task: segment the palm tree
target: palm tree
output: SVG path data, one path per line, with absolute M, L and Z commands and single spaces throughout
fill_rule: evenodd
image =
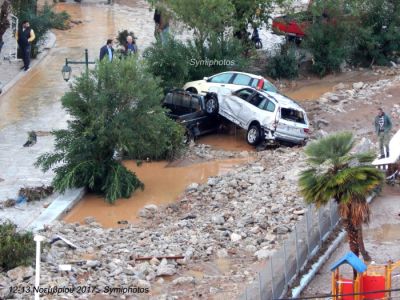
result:
M 333 198 L 338 204 L 343 226 L 348 234 L 348 238 L 350 249 L 357 257 L 361 253 L 365 261 L 372 260 L 365 249 L 362 232 L 362 223 L 369 223 L 370 211 L 366 198 L 371 191 L 382 183 L 384 179 L 384 174 L 370 164 L 374 158 L 374 153 L 365 153 L 351 154 L 350 152 L 354 145 L 353 134 L 346 132 L 334 134 L 314 142 L 308 145 L 305 150 L 307 157 L 309 168 L 300 174 L 299 183 L 302 194 L 308 204 L 313 203 L 319 206 L 327 204 Z

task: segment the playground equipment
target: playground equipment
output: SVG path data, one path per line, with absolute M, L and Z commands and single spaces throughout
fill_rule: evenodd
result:
M 390 262 L 385 265 L 376 265 L 372 264 L 368 266 L 353 253 L 349 252 L 343 257 L 331 266 L 332 276 L 332 299 L 337 300 L 387 300 L 391 299 L 391 292 L 389 291 L 392 287 L 392 278 L 393 272 L 396 268 L 400 268 L 400 261 L 394 263 Z M 339 267 L 344 264 L 349 264 L 357 273 L 357 277 L 354 279 L 348 279 L 341 276 L 339 271 Z

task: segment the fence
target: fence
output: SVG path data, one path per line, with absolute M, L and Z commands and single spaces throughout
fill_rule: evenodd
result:
M 303 218 L 297 223 L 294 229 L 290 234 L 287 239 L 281 241 L 281 247 L 263 266 L 256 279 L 253 283 L 246 287 L 245 292 L 241 295 L 239 299 L 244 300 L 265 300 L 278 299 L 286 294 L 289 286 L 297 277 L 300 272 L 317 252 L 324 241 L 336 226 L 339 221 L 339 217 L 337 204 L 332 200 L 327 206 L 317 209 L 313 206 L 308 207 Z

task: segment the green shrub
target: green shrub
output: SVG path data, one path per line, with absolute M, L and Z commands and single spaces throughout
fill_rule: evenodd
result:
M 162 45 L 160 41 L 154 43 L 144 51 L 144 55 L 149 70 L 152 74 L 161 78 L 162 86 L 166 91 L 172 88 L 180 88 L 188 81 L 201 79 L 205 76 L 209 76 L 216 73 L 226 71 L 231 69 L 238 70 L 242 70 L 247 64 L 249 60 L 243 56 L 244 49 L 240 42 L 233 38 L 224 38 L 220 35 L 214 34 L 203 45 L 198 41 L 188 41 L 185 43 L 175 39 L 171 35 L 166 44 Z
M 361 7 L 361 11 L 358 24 L 354 28 L 352 32 L 353 51 L 351 57 L 351 64 L 358 65 L 368 66 L 371 64 L 385 65 L 389 64 L 390 60 L 394 59 L 400 50 L 400 3 L 386 0 L 374 0 L 365 2 Z
M 166 90 L 173 88 L 180 88 L 189 77 L 189 66 L 188 62 L 190 58 L 190 51 L 184 43 L 170 36 L 166 44 L 162 45 L 161 41 L 159 40 L 154 43 L 144 51 L 143 56 L 145 59 L 150 72 L 154 75 L 160 77 L 162 81 L 162 87 Z
M 126 30 L 119 31 L 117 37 L 117 41 L 121 47 L 125 45 L 127 41 L 127 37 L 129 36 L 136 37 L 133 31 L 129 31 L 125 29 Z
M 299 72 L 298 63 L 295 52 L 295 48 L 289 47 L 286 45 L 282 45 L 279 53 L 269 58 L 267 65 L 267 74 L 271 77 L 275 79 L 279 79 L 283 78 L 292 79 L 297 78 Z
M 0 223 L 0 269 L 7 271 L 21 265 L 27 265 L 32 264 L 35 253 L 35 243 L 33 239 L 33 234 L 30 232 L 16 232 L 16 225 L 8 221 L 6 222 Z
M 83 74 L 74 81 L 70 91 L 65 94 L 61 100 L 63 107 L 68 111 L 72 118 L 67 129 L 55 131 L 55 152 L 42 155 L 35 164 L 46 171 L 54 167 L 55 175 L 53 182 L 55 189 L 62 192 L 69 188 L 80 187 L 86 187 L 97 193 L 103 194 L 110 203 L 121 197 L 128 198 L 136 188 L 144 188 L 138 177 L 123 166 L 118 156 L 125 153 L 127 157 L 135 159 L 163 159 L 172 157 L 175 153 L 183 147 L 183 132 L 180 125 L 166 117 L 161 105 L 162 91 L 159 86 L 159 81 L 151 75 L 135 55 L 122 60 L 116 59 L 111 63 L 105 60 L 98 63 L 95 69 L 90 71 L 88 75 Z

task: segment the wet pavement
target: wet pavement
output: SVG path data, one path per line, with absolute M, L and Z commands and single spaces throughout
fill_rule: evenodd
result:
M 57 45 L 49 53 L 38 66 L 33 67 L 16 85 L 5 94 L 0 97 L 0 176 L 3 180 L 0 184 L 0 202 L 10 198 L 15 198 L 20 187 L 44 184 L 49 184 L 53 176 L 52 172 L 44 173 L 32 166 L 40 154 L 52 150 L 53 146 L 53 138 L 49 136 L 39 136 L 37 144 L 27 149 L 22 147 L 26 140 L 28 131 L 32 130 L 46 132 L 57 129 L 65 128 L 68 115 L 61 107 L 60 98 L 68 89 L 68 84 L 62 80 L 61 70 L 66 57 L 73 60 L 82 60 L 85 48 L 89 49 L 89 59 L 92 60 L 97 57 L 99 49 L 110 36 L 115 36 L 118 31 L 127 28 L 137 32 L 143 46 L 151 44 L 152 38 L 140 34 L 139 28 L 148 27 L 152 29 L 152 15 L 144 1 L 137 1 L 137 8 L 128 12 L 118 7 L 101 6 L 88 6 L 72 3 L 61 3 L 56 6 L 57 11 L 66 10 L 71 16 L 73 20 L 80 20 L 84 23 L 77 25 L 66 31 L 55 31 L 57 39 Z M 78 75 L 82 70 L 79 66 L 73 65 L 73 74 Z
M 400 187 L 391 187 L 387 186 L 382 194 L 373 200 L 371 207 L 371 224 L 364 226 L 364 239 L 366 248 L 371 256 L 374 263 L 378 265 L 387 263 L 390 259 L 395 262 L 400 260 Z M 331 257 L 318 273 L 318 274 L 306 289 L 302 296 L 306 297 L 329 293 L 331 289 L 331 277 L 330 266 L 349 251 L 348 242 L 345 240 L 334 253 Z M 353 277 L 351 267 L 341 267 L 341 273 L 349 278 Z M 398 275 L 393 281 L 392 288 L 400 288 L 400 278 Z M 400 292 L 395 295 L 400 297 Z M 397 275 L 400 270 L 397 270 Z

